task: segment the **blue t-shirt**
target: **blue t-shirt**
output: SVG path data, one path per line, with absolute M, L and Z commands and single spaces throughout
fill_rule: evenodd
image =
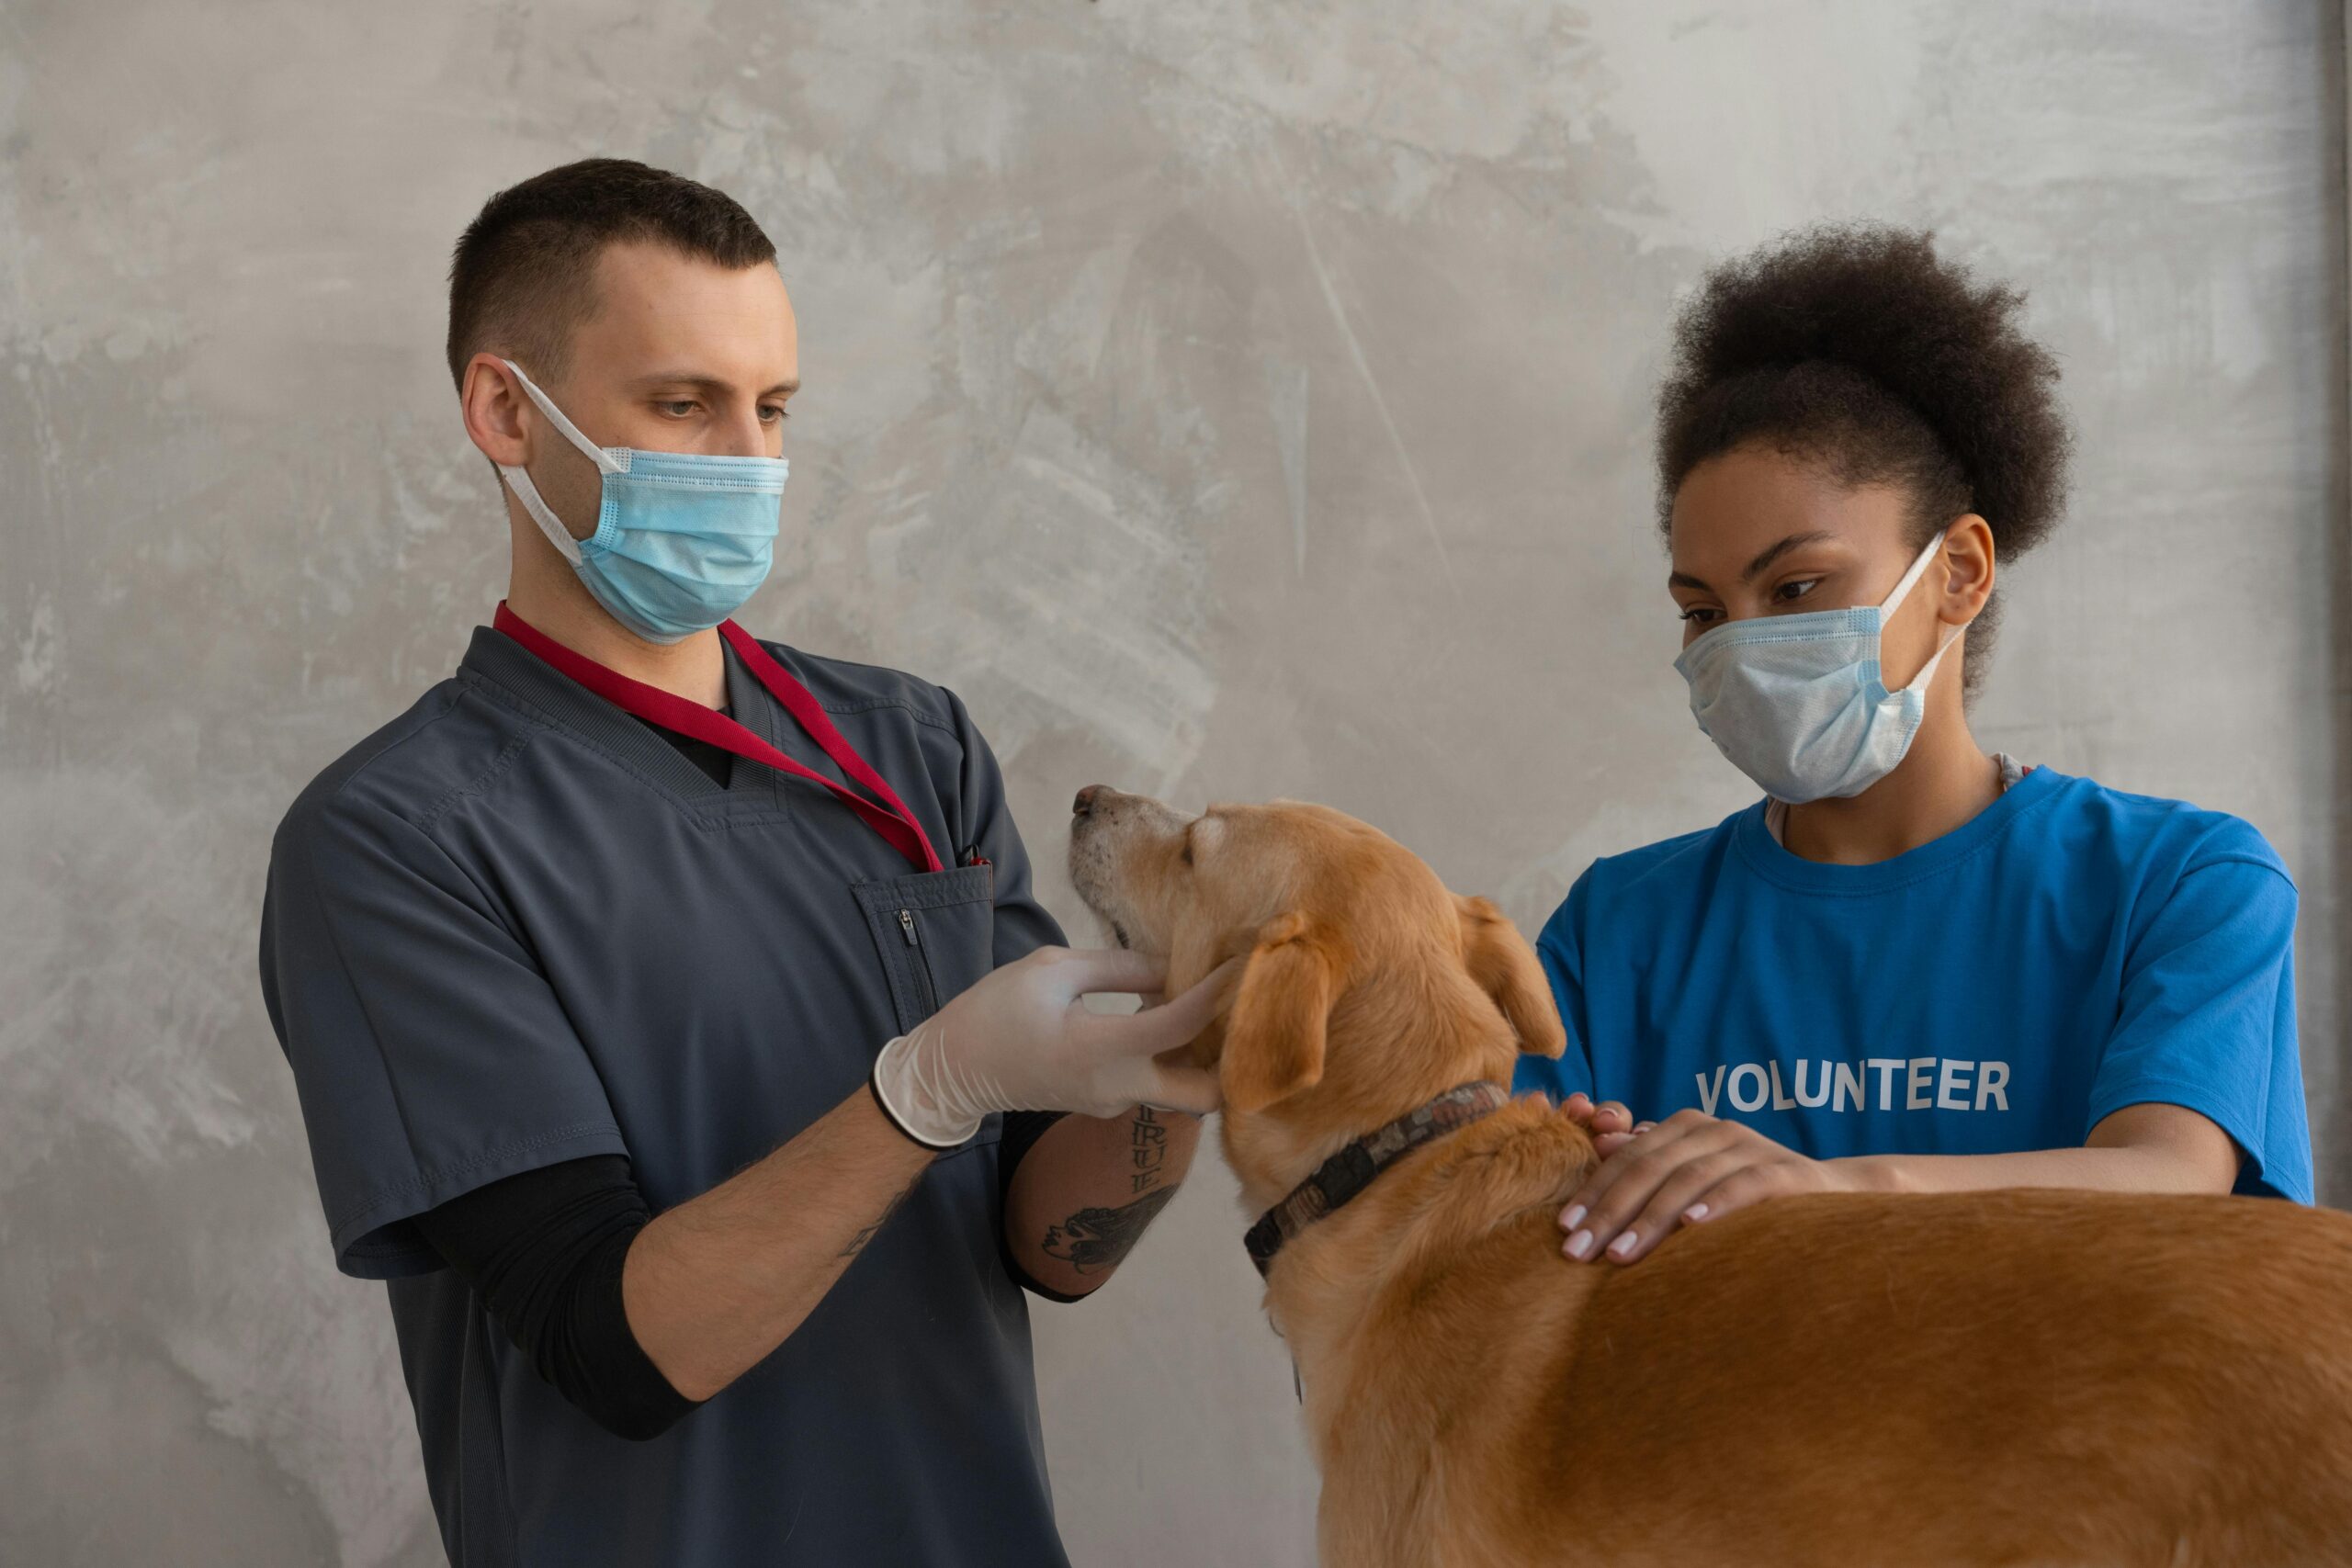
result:
M 1740 1122 L 1812 1157 L 1884 1153 L 1979 1154 L 2080 1145 L 2097 1122 L 2124 1106 L 2154 1100 L 2190 1108 L 2222 1126 L 2245 1154 L 2236 1190 L 2312 1201 L 2309 1134 L 2294 1020 L 2290 953 L 2297 894 L 2277 854 L 2245 821 L 2180 803 L 2124 794 L 2039 767 L 1960 829 L 1889 861 L 1862 866 L 1813 863 L 1785 850 L 1768 830 L 1762 801 L 1712 829 L 1598 861 L 1579 878 L 1536 942 L 1569 1035 L 1563 1058 L 1521 1057 L 1514 1088 L 1619 1100 L 1645 1120 L 1688 1107 Z

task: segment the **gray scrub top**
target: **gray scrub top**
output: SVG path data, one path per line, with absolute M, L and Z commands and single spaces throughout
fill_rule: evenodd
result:
M 485 626 L 451 678 L 328 769 L 298 798 L 276 835 L 262 925 L 261 974 L 268 1011 L 296 1078 L 335 1257 L 345 1272 L 387 1281 L 433 1501 L 452 1562 L 460 1566 L 1063 1564 L 1045 1472 L 1024 1298 L 999 1257 L 998 1118 L 940 1158 L 802 1325 L 764 1361 L 657 1438 L 636 1444 L 607 1433 L 545 1382 L 413 1227 L 415 1215 L 500 1177 L 582 1156 L 623 1153 L 655 1212 L 703 1193 L 797 1134 L 862 1085 L 878 1048 L 994 966 L 1062 938 L 1036 900 L 994 759 L 955 694 L 904 674 L 766 645 L 900 795 L 952 869 L 923 874 L 821 786 L 740 760 L 724 789 L 654 731 Z M 837 779 L 841 773 L 729 652 L 729 695 L 737 718 L 789 755 Z

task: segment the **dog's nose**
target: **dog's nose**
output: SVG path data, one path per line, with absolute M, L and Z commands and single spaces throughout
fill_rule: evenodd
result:
M 1091 815 L 1095 803 L 1104 787 L 1099 784 L 1091 784 L 1079 791 L 1073 802 L 1072 812 L 1074 816 L 1083 818 Z

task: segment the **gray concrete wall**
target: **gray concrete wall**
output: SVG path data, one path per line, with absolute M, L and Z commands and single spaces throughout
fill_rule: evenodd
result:
M 2010 575 L 2006 642 L 1980 710 L 1983 738 L 2032 760 L 2246 814 L 2280 847 L 2304 888 L 2301 1015 L 2331 1193 L 2352 1191 L 2341 1105 L 2342 637 L 2329 628 L 2342 570 L 2343 41 L 2335 6 L 1922 1 L 1421 5 L 1419 0 L 583 4 L 0 3 L 0 1559 L 55 1564 L 424 1564 L 436 1558 L 380 1292 L 333 1273 L 289 1085 L 258 1005 L 251 957 L 267 832 L 302 780 L 444 672 L 498 592 L 504 531 L 438 361 L 447 248 L 489 190 L 584 152 L 637 154 L 727 186 L 768 223 L 802 314 L 806 384 L 790 433 L 794 566 L 744 616 L 767 633 L 951 682 L 994 737 L 1048 868 L 1072 788 L 1092 779 L 1202 798 L 1309 795 L 1369 816 L 1532 924 L 1591 855 L 1715 819 L 1746 795 L 1684 714 L 1646 470 L 1647 403 L 1670 308 L 1709 258 L 1815 217 L 1862 214 L 1938 225 L 1954 250 L 2027 284 L 2082 429 L 2079 494 L 2060 537 Z M 1080 1562 L 1305 1563 L 1314 1501 L 1283 1359 L 1259 1314 L 1227 1180 L 1204 1172 L 1102 1301 L 1035 1313 L 1057 1495 Z

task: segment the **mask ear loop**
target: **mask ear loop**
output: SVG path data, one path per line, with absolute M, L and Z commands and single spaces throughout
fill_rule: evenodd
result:
M 1939 532 L 1915 559 L 1894 589 L 1879 607 L 1883 626 L 1886 618 L 1892 616 L 1935 557 L 1948 534 L 1947 528 Z
M 526 470 L 521 466 L 498 465 L 498 470 L 550 543 L 570 564 L 577 568 L 582 559 L 579 543 L 543 500 Z M 601 477 L 627 472 L 626 467 L 585 436 L 553 402 L 512 360 L 500 360 L 516 378 L 533 402 L 558 430 L 595 464 Z
M 1939 531 L 1914 562 L 1887 598 L 1880 605 L 1881 630 L 1936 557 L 1950 530 Z M 1966 627 L 1962 624 L 1944 626 L 1936 652 L 1905 690 L 1925 691 L 1945 653 Z

